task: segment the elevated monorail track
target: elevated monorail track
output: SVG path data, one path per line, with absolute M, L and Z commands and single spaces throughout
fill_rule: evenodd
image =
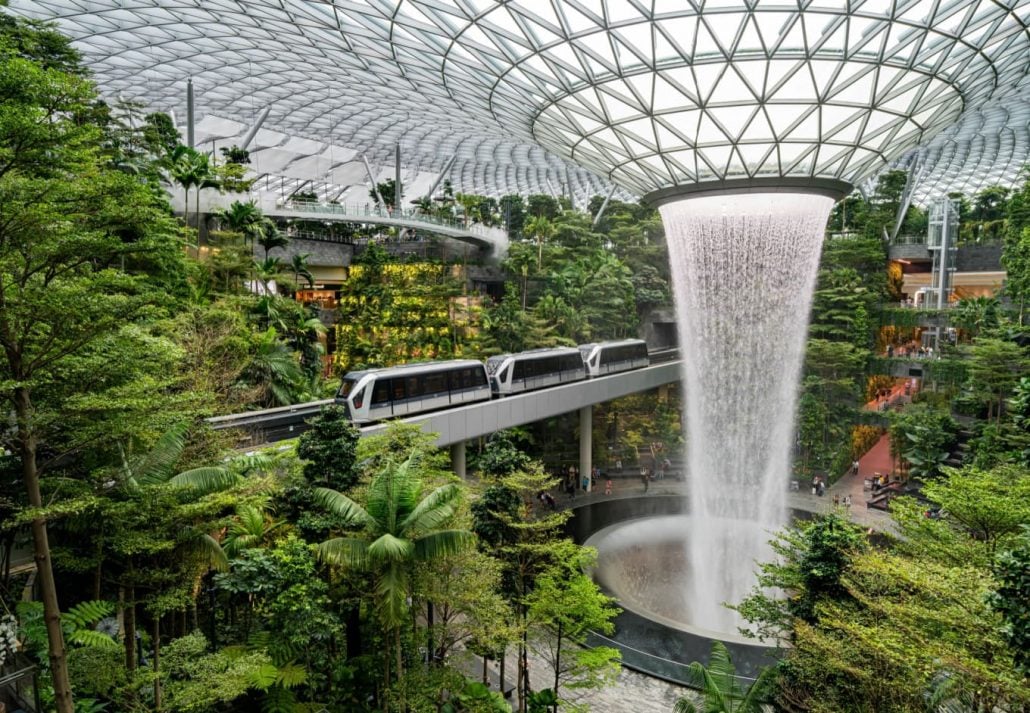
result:
M 450 416 L 459 416 L 471 410 L 505 402 L 518 412 L 527 414 L 521 422 L 529 423 L 536 419 L 534 415 L 545 412 L 547 418 L 563 411 L 554 412 L 554 405 L 548 405 L 543 411 L 525 410 L 523 405 L 537 401 L 555 403 L 553 399 L 544 398 L 559 390 L 582 388 L 592 384 L 590 402 L 595 404 L 608 399 L 598 399 L 598 389 L 612 392 L 611 399 L 656 387 L 653 379 L 629 379 L 634 382 L 629 391 L 618 387 L 618 382 L 632 375 L 662 367 L 678 360 L 679 349 L 662 349 L 649 352 L 650 366 L 644 368 L 531 392 L 523 394 L 471 405 L 464 405 L 402 419 L 407 422 L 427 422 L 432 430 L 432 422 L 447 423 Z M 208 418 L 206 421 L 213 430 L 235 432 L 239 435 L 238 448 L 257 447 L 297 437 L 308 428 L 307 421 L 318 414 L 324 406 L 334 403 L 334 399 L 324 399 L 293 405 Z M 383 424 L 374 424 L 361 428 L 362 435 L 369 435 L 383 431 Z M 455 434 L 443 437 L 450 443 L 459 435 Z M 569 401 L 567 412 L 579 407 Z M 561 392 L 563 401 L 569 392 Z

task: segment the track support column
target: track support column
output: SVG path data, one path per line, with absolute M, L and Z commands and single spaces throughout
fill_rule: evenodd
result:
M 587 478 L 587 492 L 592 491 L 592 422 L 593 418 L 592 407 L 588 405 L 579 409 L 580 427 L 579 450 L 579 466 L 580 478 Z
M 451 445 L 451 459 L 452 469 L 460 478 L 466 478 L 466 443 L 463 441 Z

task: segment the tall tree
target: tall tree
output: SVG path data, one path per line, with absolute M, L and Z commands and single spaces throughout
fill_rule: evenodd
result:
M 423 496 L 423 479 L 415 459 L 410 456 L 403 463 L 389 462 L 371 481 L 364 506 L 338 491 L 326 488 L 316 489 L 316 496 L 324 507 L 359 529 L 356 533 L 330 539 L 319 545 L 319 555 L 330 563 L 372 570 L 375 576 L 380 620 L 393 637 L 397 680 L 404 673 L 400 630 L 407 618 L 407 599 L 411 592 L 410 571 L 415 563 L 431 561 L 461 552 L 474 544 L 474 535 L 464 529 L 448 529 L 463 494 L 459 483 L 444 484 Z M 390 680 L 388 663 L 385 679 Z
M 40 484 L 46 465 L 40 463 L 40 448 L 46 446 L 54 424 L 40 408 L 37 395 L 62 393 L 66 398 L 83 388 L 64 379 L 67 364 L 144 313 L 153 301 L 143 280 L 121 271 L 122 260 L 172 249 L 169 227 L 146 184 L 109 167 L 101 149 L 103 135 L 90 119 L 96 95 L 71 61 L 75 54 L 51 32 L 36 36 L 48 44 L 52 61 L 35 62 L 18 49 L 39 27 L 5 19 L 0 37 L 0 343 L 2 378 L 0 389 L 14 411 L 14 440 L 29 504 L 35 511 L 31 526 L 48 638 L 56 706 L 59 713 L 72 713 L 73 706 Z

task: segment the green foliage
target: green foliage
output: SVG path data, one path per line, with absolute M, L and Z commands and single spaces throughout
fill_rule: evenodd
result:
M 275 683 L 274 673 L 269 680 L 266 671 L 276 671 L 265 654 L 258 652 L 239 653 L 223 651 L 208 653 L 208 641 L 198 632 L 173 640 L 162 652 L 162 677 L 167 709 L 187 713 L 214 713 L 230 703 L 239 699 L 255 689 L 261 690 Z
M 775 669 L 770 667 L 763 669 L 756 680 L 745 688 L 737 681 L 735 669 L 730 654 L 723 643 L 715 641 L 712 645 L 708 667 L 698 662 L 692 663 L 689 667 L 689 675 L 693 678 L 692 685 L 701 691 L 704 701 L 704 713 L 759 713 L 763 711 L 766 698 L 770 692 L 775 674 Z M 676 713 L 696 713 L 698 709 L 688 698 L 682 698 L 677 701 L 675 708 Z
M 1002 634 L 1014 653 L 1016 665 L 1020 667 L 1024 673 L 1030 673 L 1030 525 L 1023 525 L 1023 536 L 1014 542 L 1012 548 L 999 553 L 994 566 L 994 572 L 999 585 L 989 596 L 989 605 L 1002 616 L 1004 622 L 1002 630 Z
M 300 436 L 297 453 L 305 462 L 302 474 L 310 485 L 320 485 L 340 491 L 348 491 L 356 484 L 359 476 L 356 464 L 356 452 L 359 434 L 352 422 L 347 417 L 343 408 L 335 405 L 322 407 L 321 413 L 310 421 L 308 430 Z
M 809 521 L 796 523 L 778 536 L 771 544 L 783 562 L 762 564 L 758 580 L 760 585 L 735 608 L 746 621 L 757 626 L 748 633 L 761 639 L 778 639 L 791 630 L 795 619 L 811 622 L 816 619 L 818 606 L 826 600 L 840 598 L 844 593 L 842 578 L 855 555 L 863 549 L 864 541 L 860 530 L 835 513 Z M 764 590 L 781 589 L 789 593 L 786 600 L 770 597 Z

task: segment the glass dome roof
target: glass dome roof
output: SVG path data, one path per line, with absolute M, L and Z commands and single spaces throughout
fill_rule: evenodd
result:
M 82 51 L 104 94 L 136 99 L 184 118 L 186 77 L 192 76 L 196 90 L 200 142 L 241 137 L 266 106 L 272 109 L 256 146 L 259 173 L 320 187 L 328 195 L 358 179 L 361 153 L 380 166 L 392 163 L 393 145 L 399 141 L 412 182 L 428 184 L 456 156 L 450 175 L 457 189 L 487 193 L 564 191 L 569 185 L 580 199 L 606 191 L 610 181 L 635 196 L 706 181 L 792 176 L 861 182 L 920 146 L 925 196 L 949 183 L 965 187 L 1011 175 L 1026 158 L 1030 0 L 329 0 L 11 0 L 8 12 L 57 21 Z

